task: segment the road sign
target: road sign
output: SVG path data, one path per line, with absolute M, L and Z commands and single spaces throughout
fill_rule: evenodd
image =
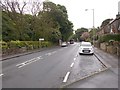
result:
M 44 41 L 44 38 L 39 38 L 39 41 Z

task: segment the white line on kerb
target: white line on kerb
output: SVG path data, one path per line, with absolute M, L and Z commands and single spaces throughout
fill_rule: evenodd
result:
M 72 68 L 74 64 L 73 62 L 70 66 Z
M 63 82 L 66 82 L 68 78 L 68 77 L 70 74 L 70 72 L 67 72 L 66 76 L 64 78 Z
M 5 74 L 0 74 L 0 76 L 3 76 Z

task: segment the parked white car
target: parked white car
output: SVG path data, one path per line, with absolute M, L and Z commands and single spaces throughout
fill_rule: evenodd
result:
M 89 42 L 81 42 L 79 50 L 79 54 L 92 54 L 93 56 L 94 50 L 92 44 Z

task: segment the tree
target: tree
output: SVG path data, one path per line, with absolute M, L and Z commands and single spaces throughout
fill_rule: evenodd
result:
M 10 36 L 14 38 L 9 38 L 11 37 L 8 35 L 9 40 L 11 40 L 12 39 L 13 41 L 15 37 L 16 40 L 36 40 L 37 34 L 36 36 L 34 35 L 39 32 L 35 32 L 39 30 L 36 29 L 38 29 L 38 25 L 40 27 L 38 24 L 39 24 L 38 21 L 39 21 L 37 17 L 36 17 L 38 13 L 39 11 L 40 13 L 40 2 L 32 2 L 32 6 L 30 6 L 31 8 L 32 15 L 28 14 L 30 15 L 24 13 L 25 8 L 26 10 L 25 6 L 29 3 L 24 2 L 24 1 L 19 3 L 17 0 L 3 0 L 5 1 L 1 2 L 2 7 L 2 11 L 4 11 L 8 16 L 10 20 L 7 20 L 14 24 L 14 29 L 10 29 L 10 30 L 8 29 L 9 27 L 5 29 L 4 30 L 5 26 L 4 25 L 8 23 L 6 20 L 6 23 L 4 19 L 6 18 L 3 18 L 3 22 L 4 20 L 5 24 L 3 24 L 3 33 L 7 32 L 9 30 L 8 34 L 11 30 L 14 35 L 13 37 L 12 35 Z M 4 35 L 3 35 L 4 37 L 6 36 Z
M 80 38 L 81 36 L 84 32 L 88 32 L 88 29 L 86 28 L 80 28 L 75 31 L 76 39 L 77 37 L 80 41 L 82 39 Z
M 89 33 L 90 33 L 90 38 L 92 43 L 93 39 L 96 40 L 98 39 L 96 38 L 98 38 L 96 34 L 99 30 L 99 28 L 93 28 L 95 29 L 91 29 Z
M 5 41 L 15 40 L 17 37 L 15 33 L 15 29 L 16 31 L 15 26 L 15 22 L 14 24 L 13 20 L 10 20 L 12 19 L 8 16 L 7 12 L 3 11 L 2 12 L 2 39 Z
M 16 28 L 16 32 L 13 33 L 17 34 L 17 38 L 15 39 L 17 39 L 23 40 L 23 34 L 24 32 L 23 31 L 25 23 L 23 22 L 25 22 L 23 18 L 24 9 L 27 3 L 25 2 L 24 1 L 21 5 L 17 0 L 5 0 L 2 2 L 1 0 L 2 10 L 3 11 L 7 12 L 7 13 L 12 21 L 14 22 L 14 27 Z
M 44 2 L 43 5 L 43 11 L 41 17 L 42 15 L 42 19 L 43 17 L 47 18 L 43 20 L 46 20 L 44 22 L 49 24 L 48 27 L 49 25 L 53 27 L 51 28 L 55 28 L 59 30 L 62 36 L 62 38 L 65 42 L 67 40 L 70 35 L 71 35 L 73 30 L 72 31 L 73 25 L 68 19 L 67 12 L 67 11 L 65 7 L 60 5 L 57 5 L 51 2 Z
M 5 0 L 3 4 L 2 2 L 3 21 L 2 19 L 3 24 L 3 28 L 2 33 L 4 34 L 3 36 L 3 40 L 7 41 L 14 40 L 22 40 L 20 41 L 27 40 L 32 40 L 37 41 L 40 39 L 38 38 L 43 38 L 46 40 L 53 42 L 58 42 L 59 39 L 67 40 L 70 35 L 71 35 L 73 30 L 72 31 L 73 25 L 68 19 L 67 11 L 65 7 L 60 5 L 57 5 L 51 2 L 44 2 L 43 4 L 43 8 L 41 8 L 41 3 L 39 2 L 32 2 L 32 5 L 30 6 L 31 14 L 25 14 L 24 11 L 26 9 L 25 6 L 29 4 L 24 2 L 21 6 L 20 4 L 17 0 L 13 0 L 13 2 L 10 2 L 10 0 Z
M 81 38 L 86 41 L 90 36 L 89 32 L 83 32 L 80 38 Z
M 70 21 L 68 19 L 67 11 L 65 7 L 58 4 L 57 6 L 59 10 L 57 11 L 59 11 L 57 15 L 56 14 L 56 18 L 60 26 L 60 29 L 59 29 L 62 35 L 62 36 L 63 42 L 64 40 L 67 41 L 69 37 L 73 34 L 73 23 Z

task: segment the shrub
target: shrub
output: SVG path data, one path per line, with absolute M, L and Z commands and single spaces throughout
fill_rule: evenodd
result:
M 22 42 L 18 40 L 16 41 L 12 41 L 8 42 L 9 47 L 12 48 L 20 48 L 25 46 L 25 43 Z
M 41 42 L 42 47 L 50 47 L 54 44 L 52 43 L 47 41 L 45 42 Z
M 25 47 L 28 49 L 26 50 L 30 50 L 37 49 L 43 47 L 51 47 L 53 44 L 51 42 L 45 41 L 40 42 L 38 41 L 17 41 L 19 40 L 15 41 L 5 42 L 0 42 L 1 46 L 0 46 L 2 50 L 3 48 L 3 51 L 5 51 L 10 48 L 11 49 L 13 49 Z
M 0 49 L 5 50 L 9 48 L 6 42 L 2 41 L 0 43 Z
M 120 41 L 120 34 L 109 34 L 99 37 L 98 41 L 101 42 L 108 42 L 112 40 L 115 41 Z

